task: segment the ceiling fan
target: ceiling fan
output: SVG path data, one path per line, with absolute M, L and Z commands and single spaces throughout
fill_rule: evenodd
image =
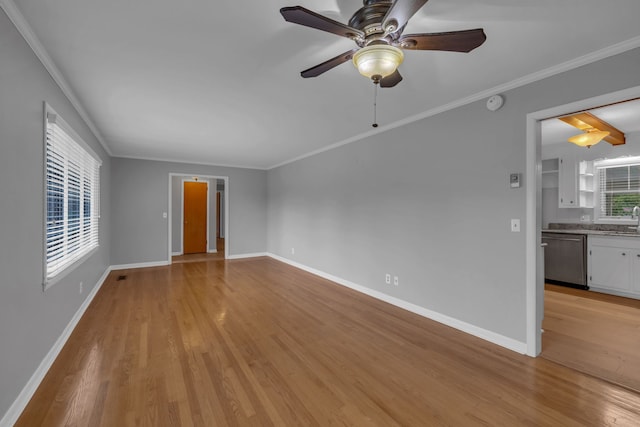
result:
M 429 0 L 363 0 L 363 6 L 349 19 L 348 26 L 300 6 L 284 7 L 279 11 L 286 21 L 332 33 L 355 41 L 357 47 L 301 72 L 303 78 L 315 77 L 349 60 L 353 60 L 360 73 L 382 87 L 393 87 L 401 81 L 402 77 L 397 68 L 402 63 L 404 56 L 403 50 L 428 50 L 468 52 L 483 44 L 486 39 L 483 29 L 476 29 L 437 33 L 402 34 L 409 20 Z

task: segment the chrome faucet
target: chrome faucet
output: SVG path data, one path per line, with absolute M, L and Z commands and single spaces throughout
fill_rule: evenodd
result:
M 634 206 L 632 211 L 631 218 L 634 219 L 634 217 L 637 221 L 636 228 L 635 226 L 636 231 L 640 232 L 640 207 L 636 205 L 637 206 Z M 633 228 L 635 227 L 631 227 L 629 228 Z

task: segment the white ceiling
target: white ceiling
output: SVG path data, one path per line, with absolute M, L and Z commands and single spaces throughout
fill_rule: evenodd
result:
M 345 23 L 362 4 L 360 0 L 171 1 L 167 0 L 13 0 L 19 11 L 60 72 L 111 152 L 117 156 L 174 160 L 188 162 L 268 168 L 318 150 L 371 133 L 373 86 L 348 62 L 316 78 L 302 79 L 299 72 L 355 47 L 351 40 L 283 21 L 278 9 L 298 4 Z M 517 80 L 624 42 L 630 47 L 640 45 L 640 1 L 634 0 L 430 0 L 410 21 L 404 33 L 451 31 L 483 27 L 487 35 L 486 43 L 471 53 L 408 51 L 400 69 L 405 79 L 395 87 L 378 91 L 378 132 L 400 121 L 481 96 Z M 12 0 L 0 0 L 8 10 Z

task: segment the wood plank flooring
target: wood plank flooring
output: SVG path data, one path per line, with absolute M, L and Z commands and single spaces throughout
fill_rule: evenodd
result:
M 633 299 L 552 285 L 546 285 L 545 296 L 545 317 L 543 322 L 542 357 L 581 371 L 633 389 L 640 392 L 640 300 Z
M 522 356 L 268 258 L 241 260 L 182 263 L 164 267 L 117 271 L 107 279 L 19 420 L 17 426 L 455 426 L 640 426 L 640 394 L 542 359 Z M 115 281 L 123 273 L 127 280 Z
M 204 261 L 223 260 L 225 257 L 225 238 L 217 238 L 216 247 L 216 253 L 200 253 L 188 254 L 172 256 L 172 263 L 182 263 L 189 262 Z

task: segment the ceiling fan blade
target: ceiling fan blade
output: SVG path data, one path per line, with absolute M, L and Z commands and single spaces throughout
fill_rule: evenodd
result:
M 380 81 L 380 87 L 385 88 L 393 87 L 400 83 L 403 79 L 401 75 L 397 69 L 394 73 L 384 78 Z
M 315 77 L 353 58 L 353 54 L 359 49 L 355 48 L 335 57 L 313 67 L 308 69 L 301 72 L 301 76 L 304 78 Z
M 284 7 L 279 10 L 281 14 L 287 22 L 290 22 L 324 31 L 352 39 L 364 38 L 364 32 L 331 19 L 319 14 L 300 6 L 294 6 L 292 7 Z
M 404 49 L 413 50 L 433 50 L 463 52 L 469 52 L 483 44 L 486 39 L 483 29 L 466 30 L 439 33 L 403 35 L 398 41 L 399 46 Z
M 425 5 L 428 0 L 396 0 L 387 12 L 383 20 L 383 28 L 386 29 L 391 25 L 393 26 L 393 30 L 390 32 L 395 32 L 399 29 L 402 29 L 407 23 L 410 18 L 421 8 Z

